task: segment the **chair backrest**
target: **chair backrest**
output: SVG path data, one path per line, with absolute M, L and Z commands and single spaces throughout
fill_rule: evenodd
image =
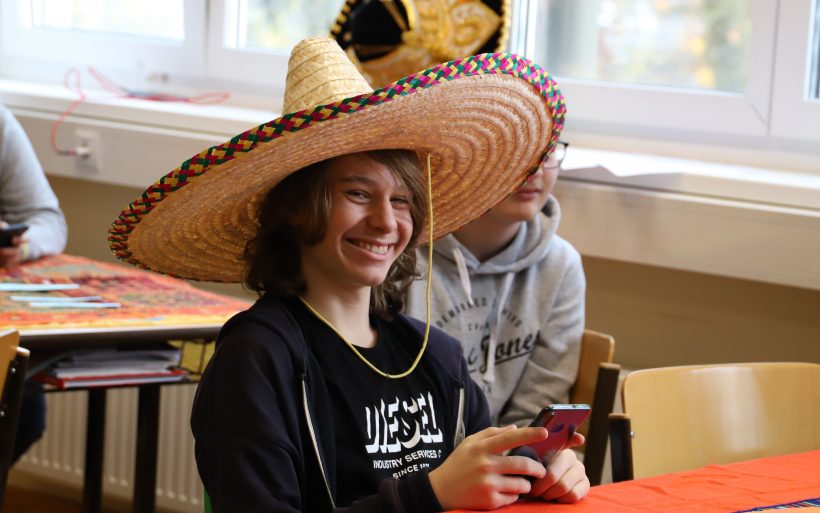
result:
M 615 344 L 614 338 L 609 335 L 586 329 L 582 338 L 578 372 L 575 383 L 570 392 L 570 403 L 585 403 L 592 406 L 592 411 L 588 421 L 580 427 L 579 432 L 585 435 L 587 439 L 583 448 L 585 470 L 590 481 L 594 486 L 601 482 L 606 453 L 609 428 L 608 416 L 612 411 L 617 388 L 620 367 L 612 363 Z
M 0 512 L 2 507 L 7 478 L 12 459 L 14 440 L 18 424 L 29 351 L 19 347 L 19 333 L 15 330 L 2 330 L 0 334 Z
M 599 368 L 601 363 L 612 363 L 614 355 L 615 342 L 612 336 L 591 330 L 585 328 L 582 339 L 578 370 L 576 380 L 570 391 L 570 403 L 584 403 L 592 405 L 594 398 Z
M 16 357 L 19 341 L 19 334 L 16 330 L 10 329 L 0 331 L 0 397 L 2 399 L 9 366 Z
M 624 381 L 622 392 L 624 411 L 631 421 L 632 468 L 635 478 L 688 469 L 714 463 L 719 464 L 820 448 L 820 365 L 811 363 L 748 363 L 740 364 L 686 366 L 640 370 L 629 374 Z

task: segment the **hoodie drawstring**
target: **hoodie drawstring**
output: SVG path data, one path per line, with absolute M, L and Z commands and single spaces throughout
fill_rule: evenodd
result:
M 498 341 L 498 327 L 501 322 L 502 313 L 509 294 L 514 276 L 514 272 L 508 272 L 504 278 L 498 299 L 497 307 L 492 325 L 490 331 L 490 335 L 486 357 L 486 368 L 483 377 L 484 381 L 490 383 L 495 382 L 495 354 Z
M 458 272 L 461 286 L 463 291 L 466 295 L 468 304 L 471 306 L 473 305 L 472 301 L 471 284 L 465 260 L 463 255 L 459 248 L 453 247 L 452 251 Z
M 507 272 L 504 277 L 499 295 L 495 313 L 493 317 L 485 360 L 485 371 L 482 378 L 486 382 L 491 383 L 495 381 L 495 354 L 498 341 L 498 327 L 501 323 L 502 313 L 507 300 L 515 273 L 513 272 Z M 460 281 L 461 287 L 467 299 L 468 304 L 472 305 L 472 296 L 470 279 L 465 259 L 460 249 L 455 246 L 452 251 Z

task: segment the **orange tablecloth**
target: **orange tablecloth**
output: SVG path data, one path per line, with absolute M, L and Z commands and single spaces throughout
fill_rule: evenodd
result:
M 765 458 L 725 465 L 711 465 L 699 469 L 591 488 L 587 498 L 576 504 L 567 505 L 538 502 L 521 502 L 496 511 L 503 513 L 727 513 L 806 500 L 820 497 L 820 450 L 802 453 Z
M 14 270 L 0 270 L 0 282 L 49 283 L 77 283 L 78 289 L 40 293 L 0 292 L 0 326 L 13 327 L 21 331 L 78 328 L 110 328 L 155 327 L 209 323 L 222 324 L 232 315 L 247 308 L 249 302 L 201 290 L 184 281 L 131 267 L 101 262 L 79 256 L 59 255 L 27 263 Z M 122 308 L 104 309 L 66 309 L 31 308 L 24 302 L 10 301 L 12 294 L 76 297 L 100 295 L 103 301 L 120 303 Z

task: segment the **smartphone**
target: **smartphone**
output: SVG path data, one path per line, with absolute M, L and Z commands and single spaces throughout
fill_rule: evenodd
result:
M 28 224 L 20 223 L 10 224 L 4 227 L 0 227 L 0 247 L 10 247 L 12 244 L 12 239 L 16 236 L 22 235 L 28 228 Z
M 521 455 L 529 457 L 541 462 L 544 466 L 548 465 L 560 451 L 567 447 L 568 443 L 578 428 L 590 414 L 590 406 L 585 404 L 552 404 L 542 409 L 530 424 L 531 427 L 545 427 L 549 433 L 548 439 L 512 449 L 508 454 L 513 455 Z

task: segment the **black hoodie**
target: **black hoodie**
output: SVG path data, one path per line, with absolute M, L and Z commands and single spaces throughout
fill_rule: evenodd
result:
M 335 504 L 337 463 L 332 408 L 322 372 L 292 315 L 279 300 L 266 296 L 225 324 L 219 336 L 215 353 L 202 377 L 193 406 L 191 425 L 194 436 L 197 467 L 215 512 L 327 512 L 332 511 L 421 513 L 441 510 L 425 471 L 398 479 L 384 479 L 373 495 L 344 508 Z M 446 435 L 449 452 L 465 437 L 490 426 L 486 400 L 469 375 L 459 342 L 433 327 L 424 357 L 439 390 L 451 390 L 449 397 L 440 398 L 457 432 Z M 394 322 L 408 323 L 419 334 L 418 343 L 420 347 L 425 325 L 400 315 Z

